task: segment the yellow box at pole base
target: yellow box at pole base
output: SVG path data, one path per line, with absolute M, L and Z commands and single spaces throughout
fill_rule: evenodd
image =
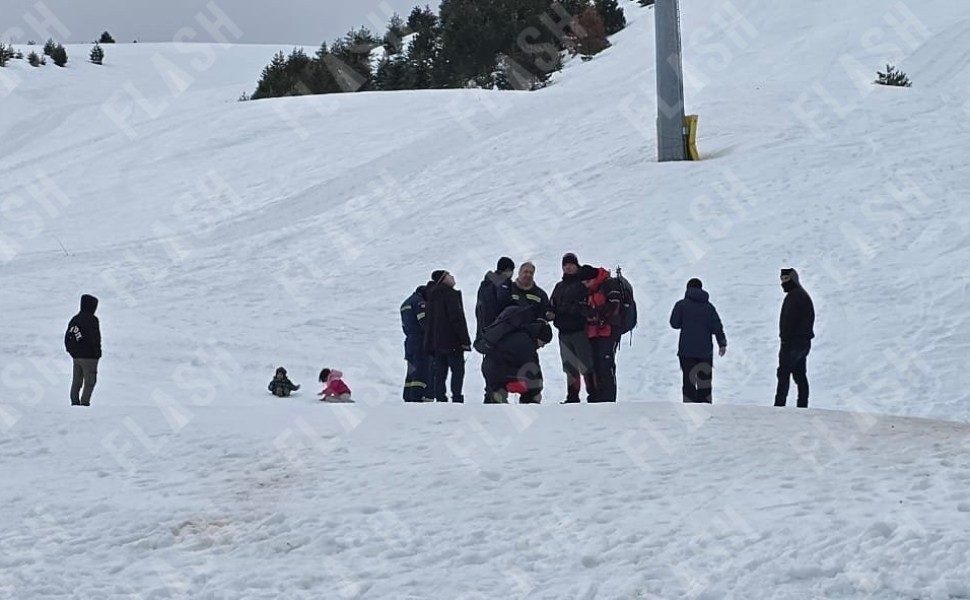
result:
M 696 138 L 698 122 L 698 115 L 687 115 L 684 120 L 684 124 L 687 134 L 686 138 L 687 152 L 689 159 L 695 161 L 700 160 L 700 156 L 696 146 Z

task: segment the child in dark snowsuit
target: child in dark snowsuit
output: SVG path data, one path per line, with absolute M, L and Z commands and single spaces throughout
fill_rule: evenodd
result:
M 288 379 L 285 367 L 279 367 L 276 371 L 274 377 L 268 385 L 268 390 L 274 395 L 278 397 L 289 397 L 292 392 L 300 389 L 300 386 L 293 383 Z

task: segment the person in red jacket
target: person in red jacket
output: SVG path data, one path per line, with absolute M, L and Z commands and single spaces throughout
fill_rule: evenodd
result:
M 584 265 L 579 269 L 579 277 L 586 285 L 588 292 L 587 301 L 590 311 L 586 329 L 593 355 L 593 388 L 589 393 L 588 402 L 615 402 L 617 396 L 615 353 L 617 349 L 619 337 L 616 333 L 616 322 L 619 315 L 622 293 L 615 279 L 611 277 L 607 269 Z
M 342 379 L 343 374 L 340 370 L 325 368 L 320 373 L 319 380 L 325 387 L 319 394 L 321 397 L 321 401 L 330 402 L 353 402 L 351 395 L 351 390 Z

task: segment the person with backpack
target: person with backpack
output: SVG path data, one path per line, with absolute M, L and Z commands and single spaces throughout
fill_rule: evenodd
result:
M 591 344 L 586 332 L 587 320 L 589 313 L 587 288 L 578 275 L 580 264 L 575 254 L 567 252 L 562 259 L 563 279 L 554 287 L 550 300 L 550 308 L 553 318 L 553 323 L 558 331 L 559 346 L 563 369 L 567 380 L 567 395 L 564 403 L 579 403 L 582 386 L 582 381 L 586 381 L 587 402 L 591 401 L 590 393 L 594 385 L 592 374 L 593 361 Z
M 403 398 L 405 402 L 426 402 L 433 401 L 433 391 L 430 384 L 431 370 L 431 356 L 424 351 L 424 341 L 426 322 L 427 284 L 419 287 L 404 302 L 401 306 L 401 314 L 402 328 L 405 336 L 404 349 L 405 359 L 407 363 L 407 372 L 403 392 Z
M 703 289 L 701 280 L 693 278 L 688 281 L 685 296 L 674 305 L 670 318 L 671 327 L 680 331 L 678 350 L 678 355 L 682 373 L 682 387 L 683 403 L 712 403 L 713 346 L 712 337 L 717 339 L 720 357 L 726 354 L 727 343 L 722 324 L 716 308 L 709 301 L 709 294 Z
M 98 298 L 85 294 L 80 298 L 80 312 L 70 320 L 65 333 L 65 348 L 72 358 L 73 364 L 73 378 L 70 393 L 71 405 L 76 406 L 89 406 L 93 390 L 97 382 L 98 365 L 102 355 L 101 336 L 99 319 L 95 315 L 99 302 Z
M 544 319 L 532 319 L 532 306 L 512 306 L 506 308 L 491 326 L 484 332 L 480 342 L 485 344 L 484 351 L 483 369 L 488 395 L 485 400 L 485 404 L 508 404 L 508 393 L 520 394 L 519 404 L 540 404 L 543 385 L 543 378 L 537 350 L 552 340 L 552 329 Z
M 437 402 L 447 402 L 446 389 L 446 379 L 451 371 L 451 384 L 452 402 L 463 403 L 463 384 L 465 372 L 465 363 L 464 352 L 470 351 L 472 346 L 463 307 L 461 292 L 455 289 L 456 282 L 454 276 L 444 270 L 437 270 L 432 273 L 432 283 L 427 292 L 426 317 L 426 332 L 423 340 L 425 352 L 432 355 L 432 376 L 434 397 Z
M 590 392 L 588 385 L 589 402 L 615 402 L 617 397 L 615 355 L 618 348 L 621 329 L 621 308 L 623 297 L 622 286 L 618 280 L 612 277 L 607 269 L 584 265 L 579 269 L 579 276 L 587 288 L 587 302 L 589 309 L 586 330 L 590 342 L 593 359 L 593 387 Z
M 547 319 L 550 311 L 549 298 L 546 292 L 536 284 L 534 279 L 536 268 L 532 262 L 525 262 L 520 266 L 518 278 L 510 284 L 509 305 L 530 306 L 533 310 L 534 319 Z
M 775 400 L 775 407 L 782 407 L 786 405 L 791 379 L 795 380 L 797 387 L 797 408 L 807 408 L 809 397 L 809 382 L 807 376 L 807 358 L 811 350 L 814 333 L 815 310 L 812 299 L 800 283 L 798 272 L 793 268 L 781 269 L 780 281 L 786 296 L 782 306 L 780 318 L 780 337 L 779 366 L 777 372 L 778 382 Z

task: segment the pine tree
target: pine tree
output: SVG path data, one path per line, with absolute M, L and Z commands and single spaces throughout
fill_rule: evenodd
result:
M 60 67 L 65 67 L 68 61 L 68 55 L 65 48 L 61 44 L 57 44 L 51 55 L 51 57 L 55 64 Z
M 312 65 L 312 59 L 300 48 L 294 48 L 286 59 L 286 63 L 284 69 L 287 81 L 287 90 L 284 95 L 303 95 L 312 93 L 306 81 L 310 78 L 310 69 Z
M 43 48 L 43 52 L 45 56 L 53 56 L 54 51 L 57 46 L 53 39 L 49 38 L 45 44 Z
M 395 12 L 390 19 L 383 40 L 383 46 L 388 55 L 395 55 L 399 54 L 403 51 L 404 39 L 408 34 L 406 26 L 402 18 Z
M 279 97 L 284 96 L 289 90 L 286 69 L 286 57 L 281 50 L 274 56 L 269 65 L 265 67 L 262 73 L 256 89 L 252 96 L 253 100 L 264 98 Z
M 594 5 L 599 14 L 602 18 L 604 23 L 606 35 L 612 35 L 620 31 L 626 27 L 626 18 L 623 10 L 619 5 L 617 0 L 594 0 Z
M 16 53 L 12 45 L 8 46 L 0 42 L 0 67 L 5 66 L 9 63 L 10 60 L 16 58 Z
M 116 42 L 108 31 L 104 31 L 101 35 L 100 40 L 99 38 L 99 43 L 104 44 L 112 44 Z
M 27 58 L 29 64 L 33 67 L 37 67 L 41 66 L 40 58 L 37 53 L 32 51 L 29 54 Z
M 912 84 L 905 73 L 899 71 L 893 66 L 887 64 L 885 73 L 877 71 L 877 79 L 875 83 L 888 86 L 907 87 L 911 87 Z
M 104 52 L 99 43 L 95 43 L 90 53 L 89 60 L 94 64 L 98 65 L 102 65 L 104 57 Z
M 381 44 L 381 39 L 377 38 L 366 28 L 352 30 L 331 46 L 330 54 L 326 59 L 326 67 L 330 70 L 339 86 L 341 91 L 348 92 L 364 91 L 368 89 L 373 79 L 371 59 L 371 51 Z
M 14 55 L 14 58 L 18 60 L 23 60 L 24 58 L 23 52 L 19 50 L 17 50 Z

